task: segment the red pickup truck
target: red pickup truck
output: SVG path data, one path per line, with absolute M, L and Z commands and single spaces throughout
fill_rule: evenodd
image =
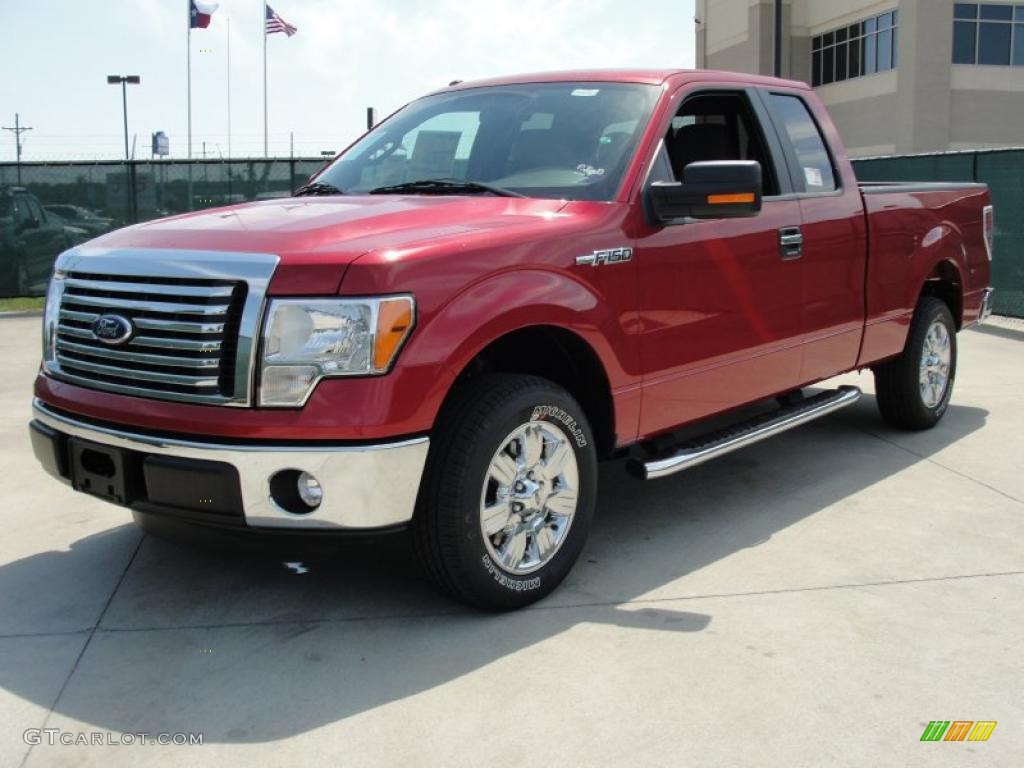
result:
M 35 453 L 48 472 L 79 490 L 131 508 L 138 522 L 168 519 L 254 532 L 348 533 L 410 528 L 426 573 L 453 596 L 486 609 L 514 609 L 546 595 L 566 576 L 584 545 L 595 507 L 598 459 L 628 455 L 627 467 L 648 480 L 677 472 L 843 407 L 861 395 L 853 386 L 804 394 L 803 387 L 851 370 L 873 369 L 882 416 L 898 428 L 921 429 L 936 425 L 950 402 L 957 361 L 956 333 L 989 313 L 992 212 L 986 187 L 974 184 L 858 184 L 832 123 L 813 91 L 797 82 L 708 71 L 591 71 L 543 74 L 457 84 L 410 103 L 358 140 L 291 197 L 167 218 L 108 234 L 61 254 L 49 285 L 31 431 Z

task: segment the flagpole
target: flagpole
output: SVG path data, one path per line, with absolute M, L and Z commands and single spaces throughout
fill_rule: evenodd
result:
M 187 36 L 187 156 L 190 161 L 192 156 L 191 76 L 191 39 L 192 17 L 192 0 L 187 0 L 188 31 Z M 193 210 L 193 172 L 192 163 L 188 161 L 187 208 L 188 212 Z
M 187 0 L 187 17 L 188 21 L 187 44 L 187 155 L 190 160 L 192 156 L 192 131 L 191 108 L 191 41 L 190 43 L 192 23 L 191 12 L 192 9 L 191 0 Z
M 263 16 L 262 20 L 263 30 L 263 50 L 264 100 L 264 156 L 269 158 L 268 145 L 267 81 L 267 38 L 266 27 L 267 5 L 266 0 L 263 1 Z
M 228 134 L 227 138 L 228 154 L 229 161 L 232 155 L 231 150 L 231 78 L 230 37 L 231 22 L 230 16 L 227 19 L 227 124 Z

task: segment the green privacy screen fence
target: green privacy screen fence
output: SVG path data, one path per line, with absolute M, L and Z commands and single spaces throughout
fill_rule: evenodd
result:
M 255 200 L 287 196 L 324 163 L 323 158 L 289 158 L 234 161 L 209 160 L 177 161 L 89 162 L 0 164 L 0 296 L 41 295 L 56 256 L 70 246 L 120 226 L 178 213 Z
M 228 162 L 224 160 L 44 163 L 0 164 L 0 296 L 39 294 L 43 291 L 55 256 L 65 248 L 121 225 L 187 211 L 287 195 L 323 164 L 323 158 L 263 159 Z M 993 283 L 996 287 L 995 308 L 998 313 L 1024 317 L 1024 148 L 871 158 L 853 161 L 860 180 L 979 181 L 989 184 L 996 210 L 996 227 Z
M 986 183 L 990 188 L 995 211 L 995 242 L 992 270 L 992 282 L 995 288 L 994 311 L 999 314 L 1024 317 L 1024 149 L 1007 149 L 880 157 L 853 161 L 858 180 L 866 181 L 972 181 Z

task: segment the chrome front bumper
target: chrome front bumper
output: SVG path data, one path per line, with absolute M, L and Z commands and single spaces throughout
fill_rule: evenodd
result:
M 411 520 L 430 441 L 425 437 L 378 445 L 342 446 L 265 445 L 246 443 L 212 443 L 141 434 L 86 423 L 54 411 L 37 399 L 33 405 L 33 415 L 37 421 L 59 434 L 148 455 L 224 463 L 233 466 L 238 474 L 245 525 L 249 527 L 321 530 L 365 530 L 398 526 Z M 286 468 L 308 472 L 318 479 L 323 490 L 323 502 L 311 513 L 297 514 L 284 510 L 270 495 L 270 476 Z

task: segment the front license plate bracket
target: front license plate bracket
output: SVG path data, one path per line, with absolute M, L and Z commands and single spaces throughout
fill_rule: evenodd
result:
M 129 451 L 71 437 L 69 444 L 72 486 L 79 491 L 96 496 L 120 505 L 129 506 L 134 499 L 131 471 L 136 457 Z

